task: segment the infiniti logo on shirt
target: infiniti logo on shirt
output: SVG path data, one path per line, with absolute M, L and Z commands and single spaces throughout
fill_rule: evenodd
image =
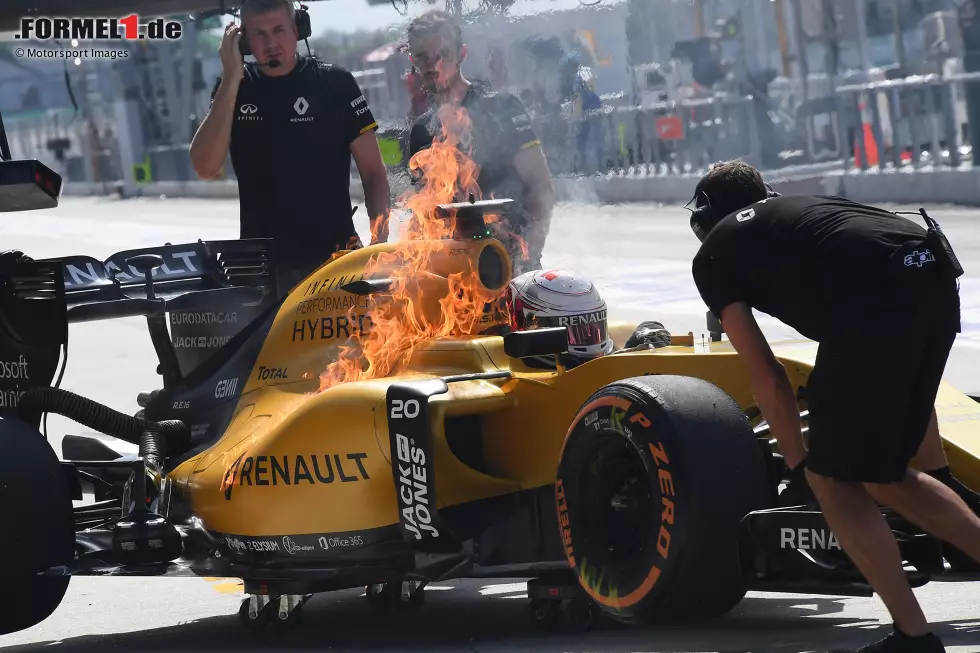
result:
M 264 118 L 256 114 L 258 113 L 258 108 L 255 104 L 249 103 L 241 106 L 239 109 L 240 115 L 236 118 L 240 121 L 260 121 Z

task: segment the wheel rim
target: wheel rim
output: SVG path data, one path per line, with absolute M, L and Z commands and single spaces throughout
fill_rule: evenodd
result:
M 587 454 L 580 479 L 582 503 L 581 524 L 584 539 L 598 545 L 588 549 L 599 554 L 592 564 L 619 567 L 628 565 L 631 558 L 641 554 L 648 547 L 653 521 L 655 501 L 659 504 L 659 496 L 651 489 L 643 459 L 631 442 L 618 433 L 602 434 Z

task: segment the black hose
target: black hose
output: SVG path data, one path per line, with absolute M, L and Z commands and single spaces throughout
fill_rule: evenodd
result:
M 45 387 L 36 387 L 25 392 L 18 402 L 18 410 L 26 420 L 39 420 L 42 413 L 54 413 L 62 415 L 80 424 L 133 444 L 139 445 L 141 456 L 154 456 L 156 461 L 161 463 L 166 454 L 164 444 L 170 440 L 171 448 L 181 449 L 189 444 L 190 435 L 185 424 L 177 419 L 155 422 L 127 415 L 92 400 L 59 388 Z
M 158 425 L 152 422 L 146 422 L 145 426 L 140 436 L 138 455 L 154 467 L 158 469 L 162 469 L 166 455 L 166 449 L 164 437 L 162 430 Z
M 191 440 L 191 434 L 185 423 L 180 420 L 164 420 L 157 422 L 148 422 L 156 425 L 166 437 L 166 443 L 169 451 L 173 452 L 176 451 L 183 452 L 190 448 Z
M 112 409 L 99 403 L 62 389 L 49 387 L 37 387 L 26 391 L 18 403 L 18 410 L 32 423 L 40 418 L 42 413 L 49 412 L 65 416 L 81 424 L 133 444 L 139 444 L 144 427 L 144 421 Z

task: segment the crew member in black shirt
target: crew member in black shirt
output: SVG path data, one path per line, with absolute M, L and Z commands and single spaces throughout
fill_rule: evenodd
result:
M 483 199 L 513 199 L 516 207 L 505 214 L 506 227 L 497 230 L 501 240 L 511 253 L 515 276 L 524 271 L 542 268 L 540 257 L 549 231 L 555 192 L 548 164 L 527 112 L 516 96 L 495 92 L 485 84 L 472 83 L 462 75 L 461 66 L 467 51 L 460 28 L 451 15 L 444 11 L 434 10 L 414 19 L 408 29 L 408 43 L 412 62 L 432 100 L 432 108 L 414 122 L 410 135 L 410 156 L 431 145 L 434 139 L 441 138 L 443 127 L 440 114 L 447 106 L 464 108 L 472 125 L 456 129 L 462 150 L 479 166 L 477 181 Z M 525 241 L 527 248 L 526 257 L 518 239 L 508 238 L 512 233 Z
M 352 154 L 364 188 L 365 202 L 371 225 L 371 244 L 386 241 L 390 198 L 387 175 L 376 136 L 377 124 L 353 74 L 343 68 L 300 55 L 297 51 L 298 32 L 293 5 L 289 0 L 247 0 L 241 9 L 242 27 L 229 23 L 220 48 L 223 73 L 213 88 L 211 108 L 191 143 L 190 154 L 197 175 L 212 179 L 219 174 L 229 150 L 240 190 L 241 238 L 274 238 L 280 289 L 289 290 L 337 251 L 362 246 L 354 226 L 350 190 L 350 164 Z M 239 47 L 240 38 L 246 38 L 257 62 L 244 64 Z
M 704 301 L 721 324 L 748 371 L 755 398 L 794 474 L 796 487 L 784 489 L 780 504 L 796 505 L 806 480 L 842 547 L 886 604 L 894 619 L 895 633 L 866 651 L 943 651 L 941 641 L 931 632 L 906 578 L 896 541 L 874 500 L 884 503 L 980 563 L 980 506 L 977 495 L 950 476 L 933 408 L 949 352 L 960 329 L 960 305 L 955 275 L 947 273 L 926 239 L 926 229 L 899 215 L 837 197 L 771 196 L 758 170 L 742 162 L 728 162 L 714 167 L 697 183 L 696 207 L 710 206 L 710 212 L 695 212 L 690 223 L 703 243 L 693 262 L 693 277 Z M 806 391 L 809 416 L 809 446 L 804 446 L 796 394 L 753 317 L 752 308 L 767 313 L 820 344 Z M 908 468 L 916 455 L 928 474 Z

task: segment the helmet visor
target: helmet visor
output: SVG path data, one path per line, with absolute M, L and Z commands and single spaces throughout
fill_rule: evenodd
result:
M 566 327 L 569 335 L 569 345 L 578 347 L 600 345 L 607 340 L 607 327 L 606 310 L 567 316 L 537 316 L 537 323 L 540 328 Z

